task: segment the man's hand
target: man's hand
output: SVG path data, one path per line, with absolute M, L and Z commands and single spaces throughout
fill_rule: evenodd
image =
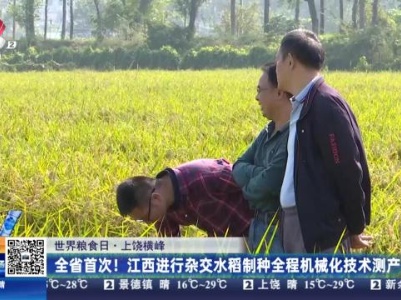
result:
M 372 246 L 373 242 L 373 237 L 369 235 L 360 234 L 358 235 L 354 235 L 350 236 L 351 248 L 354 249 L 361 249 L 366 248 Z

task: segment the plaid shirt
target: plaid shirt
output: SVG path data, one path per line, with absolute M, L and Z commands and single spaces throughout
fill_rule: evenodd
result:
M 181 165 L 174 169 L 168 168 L 158 174 L 157 178 L 167 175 L 171 178 L 174 190 L 174 204 L 168 211 L 164 218 L 156 223 L 156 227 L 162 236 L 180 236 L 180 225 L 194 225 L 207 232 L 209 237 L 220 236 L 220 237 L 229 236 L 239 237 L 247 236 L 250 222 L 254 214 L 249 207 L 248 203 L 244 198 L 241 190 L 235 182 L 232 176 L 232 165 L 224 159 L 199 159 Z

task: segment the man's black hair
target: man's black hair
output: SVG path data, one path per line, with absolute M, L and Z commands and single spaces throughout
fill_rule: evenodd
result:
M 276 65 L 273 63 L 268 63 L 264 65 L 263 65 L 261 69 L 268 75 L 268 81 L 271 83 L 273 87 L 277 88 L 278 86 L 278 84 L 276 72 Z
M 276 64 L 274 63 L 265 63 L 267 64 L 263 65 L 261 69 L 266 73 L 268 77 L 268 81 L 276 88 L 278 88 L 278 83 L 276 71 Z M 286 92 L 285 93 L 289 99 L 290 98 L 293 96 L 290 93 Z
M 119 211 L 122 216 L 126 216 L 130 214 L 134 209 L 143 205 L 147 203 L 148 199 L 149 191 L 153 189 L 155 180 L 156 179 L 144 176 L 135 176 L 127 179 L 118 185 L 116 193 L 117 204 Z
M 284 59 L 289 53 L 293 56 L 305 66 L 317 70 L 321 70 L 323 66 L 325 58 L 325 52 L 321 43 L 315 33 L 309 30 L 301 29 L 298 29 L 291 31 L 285 35 L 281 42 L 280 49 L 280 53 Z

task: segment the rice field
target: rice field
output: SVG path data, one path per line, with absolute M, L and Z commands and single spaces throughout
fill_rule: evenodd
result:
M 234 162 L 266 123 L 254 98 L 260 70 L 243 70 L 191 71 L 135 71 L 100 73 L 86 71 L 35 73 L 0 73 L 0 222 L 8 209 L 20 209 L 25 212 L 14 233 L 15 236 L 81 237 L 118 237 L 156 235 L 152 227 L 120 217 L 115 201 L 115 187 L 121 180 L 133 175 L 154 175 L 163 168 L 176 165 L 189 160 L 206 157 L 223 157 Z M 375 244 L 368 252 L 393 254 L 401 252 L 401 132 L 401 73 L 344 73 L 330 72 L 325 74 L 326 81 L 340 91 L 354 110 L 362 131 L 372 176 L 373 192 L 372 223 L 366 231 L 374 236 Z M 201 237 L 201 232 L 190 226 L 184 235 Z

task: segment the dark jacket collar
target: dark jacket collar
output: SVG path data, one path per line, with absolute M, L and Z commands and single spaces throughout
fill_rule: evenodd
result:
M 303 107 L 299 119 L 300 121 L 309 111 L 316 94 L 320 88 L 325 82 L 323 77 L 320 77 L 315 83 L 309 91 L 303 103 Z

